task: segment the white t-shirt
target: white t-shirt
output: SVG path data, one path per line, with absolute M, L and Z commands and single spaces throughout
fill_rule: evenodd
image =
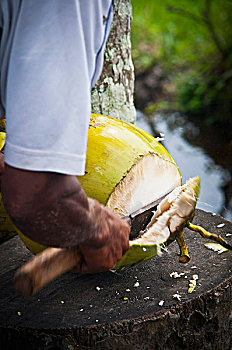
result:
M 112 20 L 112 0 L 1 0 L 0 5 L 0 71 L 1 75 L 0 104 L 0 114 L 6 116 L 7 132 L 7 137 L 5 149 L 5 163 L 18 168 L 39 171 L 50 171 L 72 175 L 84 175 L 89 120 L 91 111 L 91 89 L 99 77 L 102 69 L 105 42 L 109 33 Z

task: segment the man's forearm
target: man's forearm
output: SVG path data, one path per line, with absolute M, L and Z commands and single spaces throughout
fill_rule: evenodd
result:
M 91 217 L 91 213 L 88 199 L 84 191 L 75 176 L 71 176 L 53 173 L 36 172 L 26 171 L 6 166 L 3 177 L 2 184 L 2 194 L 4 204 L 12 219 L 15 224 L 25 235 L 41 244 L 48 245 L 65 247 L 72 246 L 79 244 L 90 238 L 94 232 L 96 224 L 96 218 Z

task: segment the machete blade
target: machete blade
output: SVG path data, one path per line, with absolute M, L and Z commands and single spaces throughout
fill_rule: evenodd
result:
M 153 215 L 154 211 L 156 211 L 157 207 L 164 197 L 166 197 L 170 192 L 167 193 L 167 194 L 147 205 L 140 209 L 135 211 L 131 214 L 122 218 L 125 221 L 130 224 L 131 228 L 129 239 L 132 240 L 138 237 L 139 233 L 144 230 L 150 221 Z

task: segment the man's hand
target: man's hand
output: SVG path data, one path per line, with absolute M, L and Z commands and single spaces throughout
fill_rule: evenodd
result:
M 95 200 L 89 198 L 89 202 L 90 214 L 95 222 L 95 231 L 91 238 L 79 246 L 81 252 L 83 256 L 83 259 L 77 267 L 77 271 L 84 273 L 90 273 L 110 270 L 115 264 L 129 248 L 129 244 L 128 240 L 130 231 L 130 226 L 122 220 L 109 209 L 100 204 Z
M 19 169 L 6 165 L 3 176 L 2 185 L 2 196 L 4 204 L 16 227 L 29 238 L 37 242 L 48 246 L 63 247 L 70 247 L 79 246 L 82 254 L 83 258 L 77 269 L 82 273 L 89 273 L 108 270 L 112 268 L 115 264 L 129 248 L 129 236 L 130 228 L 128 224 L 124 222 L 110 210 L 95 200 L 88 198 L 75 176 L 66 175 L 33 171 L 27 171 Z

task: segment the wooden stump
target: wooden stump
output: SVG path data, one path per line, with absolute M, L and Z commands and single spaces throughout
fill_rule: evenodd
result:
M 232 252 L 226 252 L 219 255 L 213 251 L 206 249 L 204 245 L 206 240 L 185 228 L 184 234 L 191 258 L 191 262 L 185 266 L 178 263 L 179 250 L 176 242 L 170 245 L 167 252 L 139 266 L 117 273 L 108 272 L 94 275 L 81 276 L 70 272 L 56 280 L 34 296 L 26 299 L 16 295 L 13 284 L 13 277 L 16 269 L 32 256 L 22 244 L 17 236 L 0 246 L 0 350 L 56 350 L 93 349 L 156 349 L 202 349 L 232 349 L 232 321 L 231 317 L 232 305 Z M 220 234 L 230 242 L 232 238 L 225 234 L 232 234 L 232 224 L 219 216 L 197 210 L 193 222 L 212 232 Z M 188 284 L 194 273 L 199 276 L 196 289 L 192 294 L 188 294 Z M 178 278 L 169 277 L 172 272 L 184 273 Z M 180 295 L 180 300 L 173 298 L 175 294 Z M 162 307 L 158 304 L 161 300 L 165 301 Z M 223 227 L 216 226 L 225 223 Z

